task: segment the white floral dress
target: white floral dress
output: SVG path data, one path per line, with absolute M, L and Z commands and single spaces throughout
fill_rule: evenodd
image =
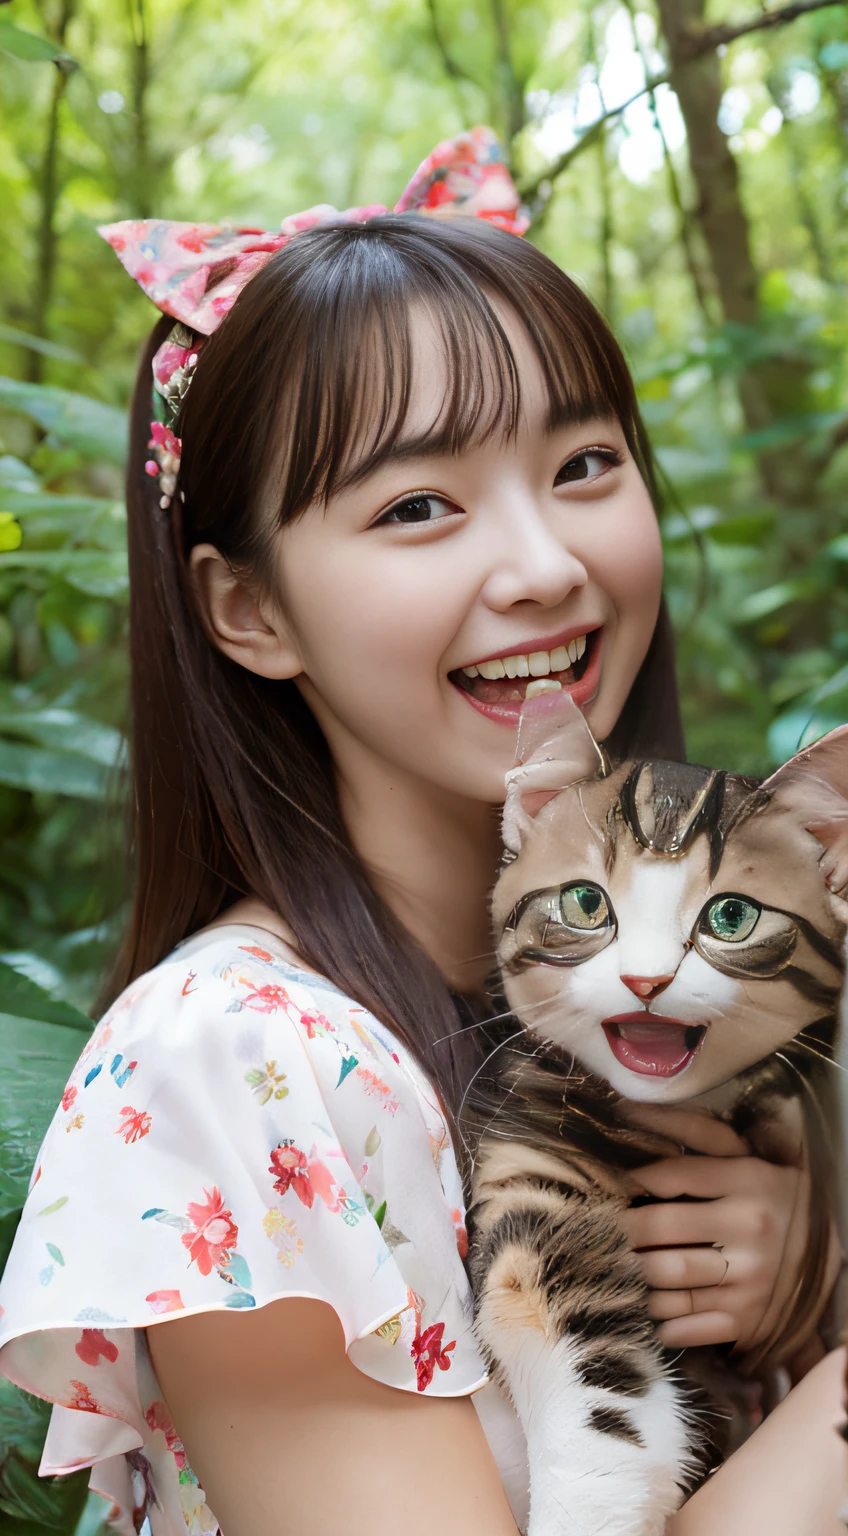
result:
M 147 1350 L 145 1328 L 180 1314 L 260 1306 L 289 1294 L 329 1302 L 341 1321 L 351 1361 L 365 1374 L 397 1389 L 446 1397 L 482 1392 L 474 1399 L 520 1525 L 526 1512 L 527 1463 L 516 1418 L 487 1377 L 472 1334 L 462 1187 L 438 1097 L 414 1061 L 386 1028 L 322 978 L 297 967 L 271 936 L 256 928 L 224 926 L 197 936 L 132 985 L 113 1005 L 86 1045 L 41 1148 L 28 1199 L 0 1290 L 0 1374 L 54 1403 L 41 1469 L 45 1476 L 92 1467 L 91 1486 L 111 1498 L 113 1527 L 124 1536 L 174 1536 L 219 1530 L 161 1397 Z

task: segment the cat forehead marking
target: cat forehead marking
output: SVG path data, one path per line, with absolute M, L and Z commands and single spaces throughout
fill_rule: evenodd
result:
M 686 851 L 713 811 L 720 788 L 720 777 L 717 772 L 688 764 L 658 761 L 637 764 L 630 772 L 621 790 L 620 801 L 622 813 L 632 835 L 639 844 L 655 853 L 673 857 Z

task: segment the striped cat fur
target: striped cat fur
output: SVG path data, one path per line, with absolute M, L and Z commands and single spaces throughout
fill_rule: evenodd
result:
M 804 1272 L 785 1311 L 743 1370 L 790 1357 L 821 1311 L 835 1203 L 834 1100 L 830 1082 L 848 903 L 848 727 L 800 755 L 765 784 L 689 765 L 629 763 L 611 771 L 570 700 L 522 726 L 520 765 L 511 778 L 504 822 L 506 854 L 493 905 L 498 956 L 512 1022 L 469 1091 L 461 1127 L 473 1167 L 469 1262 L 479 1341 L 527 1434 L 530 1474 L 528 1536 L 663 1536 L 667 1518 L 727 1448 L 728 1406 L 741 1379 L 717 1351 L 687 1351 L 682 1363 L 663 1352 L 647 1310 L 647 1289 L 619 1217 L 640 1191 L 634 1169 L 683 1148 L 637 1124 L 632 1102 L 698 1105 L 728 1120 L 758 1157 L 810 1165 L 814 1198 Z M 634 987 L 648 1030 L 677 1029 L 684 1066 L 671 1072 L 635 1071 L 627 1064 L 639 1043 L 614 1049 L 616 1018 L 633 1019 Z

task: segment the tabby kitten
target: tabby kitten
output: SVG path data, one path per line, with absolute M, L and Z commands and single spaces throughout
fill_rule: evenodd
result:
M 530 1461 L 530 1536 L 660 1536 L 687 1488 L 697 1482 L 710 1458 L 708 1416 L 698 1412 L 691 1387 L 663 1354 L 647 1310 L 647 1290 L 618 1218 L 638 1189 L 628 1170 L 679 1149 L 628 1121 L 626 1102 L 699 1105 L 727 1119 L 758 1156 L 787 1164 L 807 1159 L 813 1176 L 814 1206 L 805 1274 L 762 1350 L 786 1360 L 810 1327 L 812 1301 L 821 1293 L 836 1189 L 825 1076 L 834 1046 L 848 902 L 848 727 L 835 731 L 760 784 L 737 775 L 681 764 L 642 761 L 610 769 L 576 707 L 565 694 L 536 699 L 523 710 L 518 768 L 509 776 L 504 822 L 505 863 L 493 896 L 497 951 L 508 1002 L 523 1031 L 496 1054 L 489 1078 L 475 1092 L 469 1115 L 475 1138 L 470 1259 L 478 1338 L 525 1428 Z

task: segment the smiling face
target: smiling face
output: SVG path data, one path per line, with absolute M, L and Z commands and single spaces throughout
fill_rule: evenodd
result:
M 661 551 L 653 504 L 617 419 L 564 410 L 553 421 L 550 393 L 536 352 L 516 316 L 499 312 L 515 358 L 521 406 L 514 434 L 483 417 L 477 439 L 460 452 L 446 452 L 444 410 L 449 393 L 443 340 L 423 311 L 414 316 L 410 403 L 401 438 L 380 462 L 281 529 L 275 548 L 276 600 L 290 644 L 285 663 L 321 725 L 342 775 L 350 758 L 364 755 L 452 793 L 493 804 L 503 799 L 503 776 L 513 760 L 519 711 L 528 689 L 561 686 L 574 694 L 601 739 L 614 727 L 649 645 L 660 603 Z
M 842 978 L 842 950 L 848 907 L 826 884 L 822 828 L 808 829 L 832 792 L 814 769 L 780 774 L 762 792 L 743 778 L 681 764 L 627 764 L 607 778 L 590 777 L 559 794 L 524 825 L 520 851 L 502 874 L 494 897 L 498 951 L 510 1003 L 531 1031 L 552 1040 L 630 1100 L 675 1103 L 702 1095 L 768 1057 L 806 1029 L 827 1042 Z M 837 756 L 848 779 L 848 739 L 844 735 Z M 834 824 L 844 839 L 845 802 Z

